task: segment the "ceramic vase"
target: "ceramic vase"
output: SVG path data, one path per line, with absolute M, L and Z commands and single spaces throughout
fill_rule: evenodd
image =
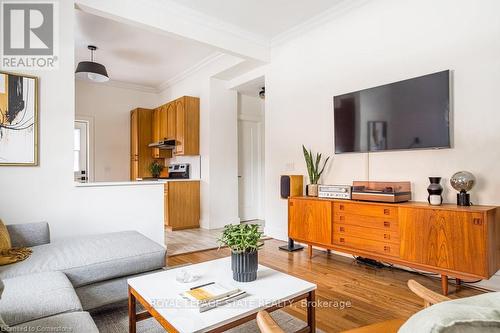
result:
M 430 184 L 429 185 L 427 189 L 428 193 L 428 200 L 429 204 L 438 206 L 442 204 L 443 200 L 442 196 L 443 188 L 440 183 L 441 179 L 441 177 L 429 177 Z

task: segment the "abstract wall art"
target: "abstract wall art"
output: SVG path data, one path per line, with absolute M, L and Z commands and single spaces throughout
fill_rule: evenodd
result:
M 19 74 L 0 72 L 0 166 L 38 166 L 38 78 Z

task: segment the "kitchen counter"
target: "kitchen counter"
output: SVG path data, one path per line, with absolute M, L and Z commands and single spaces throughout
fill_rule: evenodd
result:
M 200 179 L 159 179 L 157 180 L 142 180 L 134 181 L 112 182 L 101 182 L 81 183 L 75 182 L 75 187 L 96 187 L 117 186 L 126 186 L 149 185 L 162 185 L 169 182 L 185 182 L 200 181 Z

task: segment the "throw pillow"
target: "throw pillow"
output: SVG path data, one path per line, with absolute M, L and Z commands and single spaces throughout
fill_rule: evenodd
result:
M 11 248 L 11 240 L 7 228 L 0 218 L 0 266 L 14 263 L 25 260 L 31 255 L 32 251 L 30 248 Z
M 489 333 L 500 332 L 500 292 L 492 292 L 475 296 L 443 302 L 432 306 L 418 312 L 411 317 L 400 329 L 397 333 L 411 333 L 415 332 L 424 333 L 461 333 L 474 332 Z

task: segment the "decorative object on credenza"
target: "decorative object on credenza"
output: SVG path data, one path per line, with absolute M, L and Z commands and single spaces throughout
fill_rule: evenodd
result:
M 226 225 L 223 230 L 221 237 L 217 240 L 220 246 L 228 246 L 231 250 L 231 266 L 233 273 L 233 280 L 240 282 L 250 282 L 256 280 L 257 276 L 258 262 L 258 251 L 263 245 L 261 239 L 263 234 L 259 229 L 259 224 L 238 224 L 236 225 Z
M 451 176 L 450 183 L 453 188 L 459 192 L 457 195 L 457 205 L 462 206 L 471 206 L 470 198 L 470 194 L 466 192 L 471 190 L 475 184 L 476 180 L 474 175 L 467 171 L 460 171 Z
M 157 161 L 155 161 L 150 164 L 149 169 L 153 178 L 159 178 L 162 171 L 163 171 L 164 167 L 164 166 Z
M 411 200 L 411 182 L 391 182 L 369 181 L 353 181 L 353 184 L 351 198 L 355 200 L 382 202 L 392 203 L 403 202 Z
M 429 195 L 428 196 L 428 200 L 429 204 L 438 206 L 442 204 L 443 200 L 442 196 L 443 188 L 440 183 L 441 179 L 441 177 L 429 177 L 430 184 L 427 189 Z
M 310 183 L 311 184 L 307 185 L 306 192 L 308 196 L 317 197 L 318 195 L 318 182 L 325 168 L 330 157 L 327 157 L 324 162 L 322 167 L 320 169 L 320 166 L 322 155 L 321 153 L 317 154 L 314 156 L 311 151 L 306 149 L 304 145 L 302 145 L 304 157 L 306 162 L 307 168 Z
M 0 72 L 0 166 L 34 166 L 38 165 L 38 78 L 36 77 L 19 74 Z

